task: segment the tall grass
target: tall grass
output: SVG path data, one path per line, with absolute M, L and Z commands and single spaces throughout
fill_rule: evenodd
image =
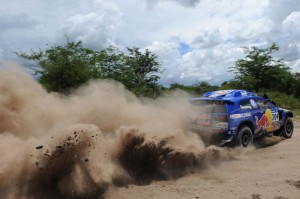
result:
M 279 92 L 268 92 L 267 94 L 269 98 L 273 100 L 277 105 L 277 106 L 281 107 L 285 109 L 289 109 L 289 110 L 293 111 L 294 115 L 296 115 L 300 116 L 300 100 L 299 98 L 295 98 L 294 96 Z M 262 96 L 264 94 L 259 93 L 257 94 Z

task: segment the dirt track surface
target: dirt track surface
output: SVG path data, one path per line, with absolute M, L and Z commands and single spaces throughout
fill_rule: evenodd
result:
M 174 181 L 157 181 L 145 186 L 130 185 L 120 188 L 110 188 L 105 195 L 105 198 L 176 198 L 225 198 L 258 199 L 300 199 L 300 118 L 294 119 L 295 131 L 292 139 L 284 140 L 275 145 L 262 148 L 248 150 L 240 157 L 236 160 L 225 162 L 217 166 L 213 166 L 209 168 L 199 172 L 187 175 Z

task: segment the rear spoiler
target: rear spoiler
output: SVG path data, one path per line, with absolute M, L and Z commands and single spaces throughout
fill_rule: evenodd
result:
M 201 101 L 221 101 L 229 104 L 233 104 L 234 102 L 230 100 L 226 99 L 222 99 L 221 97 L 221 99 L 208 97 L 201 97 L 197 98 L 193 98 L 189 100 L 192 104 L 192 102 Z

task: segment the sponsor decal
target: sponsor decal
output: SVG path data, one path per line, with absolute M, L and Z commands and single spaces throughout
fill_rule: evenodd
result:
M 277 112 L 273 112 L 272 115 L 272 121 L 279 121 L 279 113 Z
M 236 119 L 240 118 L 247 117 L 251 116 L 251 113 L 242 113 L 240 114 L 231 114 L 230 117 L 232 119 Z
M 227 95 L 229 93 L 233 91 L 234 90 L 222 90 L 214 92 L 211 96 L 210 94 L 210 97 L 215 97 L 223 95 Z
M 280 127 L 280 125 L 279 121 L 277 122 L 273 122 L 273 128 L 274 130 L 278 130 Z
M 201 131 L 205 131 L 209 132 L 210 128 L 209 127 L 197 124 L 194 124 L 190 125 L 190 128 L 196 130 Z
M 255 116 L 257 128 L 256 127 L 255 133 L 256 133 L 261 130 L 265 130 L 269 124 L 269 121 L 266 115 L 264 114 L 258 121 L 258 117 L 256 116 Z
M 228 123 L 226 122 L 215 122 L 214 125 L 215 129 L 225 130 L 228 129 Z
M 279 117 L 279 113 L 277 112 L 272 112 L 272 130 L 275 131 L 273 130 L 278 130 L 280 128 Z
M 240 109 L 247 110 L 248 109 L 252 109 L 252 106 L 248 105 L 240 105 Z
M 250 102 L 253 108 L 256 109 L 258 108 L 258 105 L 256 101 L 252 99 L 250 99 Z
M 279 129 L 280 125 L 279 124 L 279 115 L 277 111 L 272 113 L 270 109 L 267 109 L 266 111 L 260 119 L 259 120 L 257 116 L 255 116 L 257 128 L 256 127 L 255 133 L 259 132 L 261 130 L 268 132 L 273 131 Z

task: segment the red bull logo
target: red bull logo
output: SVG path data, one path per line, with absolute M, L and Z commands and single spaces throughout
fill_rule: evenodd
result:
M 260 132 L 258 131 L 263 130 L 267 132 L 271 132 L 278 129 L 279 127 L 279 116 L 278 112 L 271 112 L 271 110 L 269 109 L 267 109 L 262 117 L 259 120 L 257 116 L 255 116 L 257 128 L 256 127 L 255 133 Z
M 269 123 L 268 117 L 264 114 L 258 121 L 258 117 L 256 116 L 255 116 L 257 128 L 256 127 L 255 133 L 256 133 L 261 130 L 264 130 L 268 127 Z

